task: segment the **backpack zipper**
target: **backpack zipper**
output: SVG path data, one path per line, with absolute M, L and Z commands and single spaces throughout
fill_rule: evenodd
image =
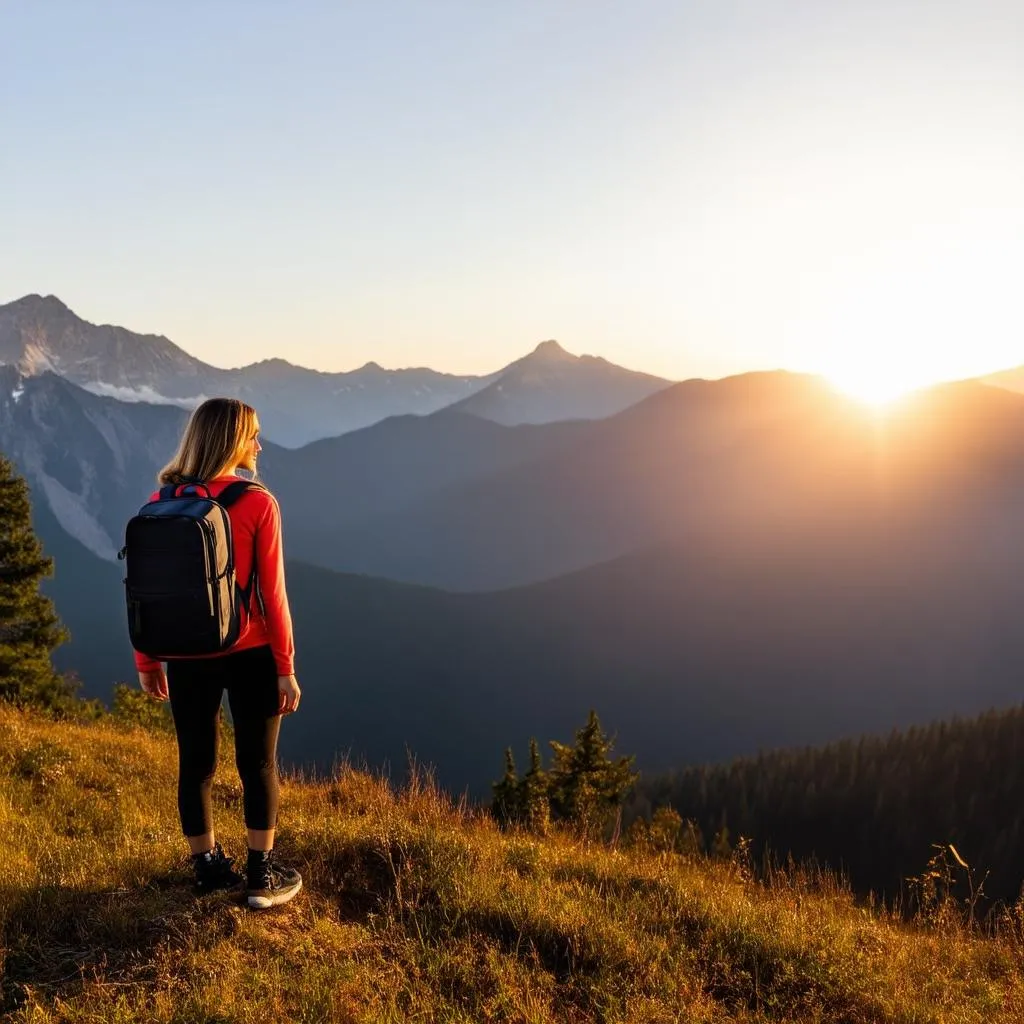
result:
M 216 544 L 213 526 L 204 518 L 199 520 L 204 537 L 204 550 L 206 558 L 206 577 L 207 583 L 206 590 L 209 608 L 211 616 L 216 621 L 218 636 L 221 632 L 220 602 L 215 600 L 214 591 L 219 577 L 217 572 L 216 557 Z M 228 564 L 230 567 L 230 545 L 231 539 L 229 533 L 228 537 L 229 551 Z

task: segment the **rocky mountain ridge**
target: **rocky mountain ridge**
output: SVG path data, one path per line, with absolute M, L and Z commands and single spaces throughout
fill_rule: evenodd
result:
M 162 335 L 138 334 L 118 326 L 90 324 L 54 296 L 29 295 L 0 307 L 0 361 L 28 378 L 51 371 L 94 393 L 124 401 L 192 407 L 212 393 L 238 397 L 258 407 L 265 434 L 282 446 L 295 448 L 321 438 L 337 436 L 399 414 L 426 415 L 457 404 L 509 376 L 505 390 L 491 394 L 469 413 L 504 423 L 547 422 L 577 418 L 594 419 L 619 410 L 669 382 L 634 374 L 592 357 L 574 357 L 554 343 L 542 343 L 534 353 L 497 372 L 483 376 L 445 374 L 428 368 L 387 370 L 372 360 L 350 372 L 329 373 L 298 366 L 278 357 L 231 369 L 219 368 L 194 357 Z

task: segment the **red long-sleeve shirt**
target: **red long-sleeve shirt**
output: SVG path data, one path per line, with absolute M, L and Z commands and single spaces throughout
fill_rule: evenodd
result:
M 267 644 L 271 647 L 279 675 L 291 675 L 294 671 L 294 644 L 290 611 L 286 591 L 280 511 L 276 499 L 267 491 L 254 488 L 246 492 L 227 509 L 231 525 L 236 578 L 245 585 L 251 579 L 253 555 L 255 550 L 257 576 L 265 607 L 265 615 L 261 612 L 256 595 L 252 595 L 250 616 L 243 609 L 240 636 L 229 650 L 201 657 L 216 657 Z M 209 481 L 207 485 L 212 496 L 216 498 L 224 488 L 242 478 L 235 475 L 224 475 Z M 162 663 L 136 650 L 135 661 L 138 671 L 156 671 Z M 149 500 L 157 500 L 160 492 L 155 492 Z

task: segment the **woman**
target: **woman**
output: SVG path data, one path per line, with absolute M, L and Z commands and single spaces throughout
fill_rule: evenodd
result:
M 217 760 L 221 701 L 226 689 L 235 731 L 236 761 L 242 784 L 248 851 L 245 883 L 248 906 L 259 909 L 288 902 L 303 885 L 298 872 L 275 863 L 273 851 L 279 796 L 276 749 L 282 715 L 292 713 L 299 707 L 300 689 L 294 673 L 294 645 L 285 583 L 280 514 L 277 502 L 265 488 L 251 488 L 227 508 L 238 580 L 256 580 L 263 601 L 251 600 L 251 608 L 243 608 L 241 629 L 236 644 L 219 654 L 168 660 L 166 675 L 161 663 L 137 651 L 135 655 L 141 688 L 153 698 L 170 701 L 179 750 L 178 804 L 182 827 L 190 847 L 199 893 L 231 888 L 243 881 L 215 838 L 211 810 L 211 790 Z M 236 399 L 214 398 L 203 402 L 191 415 L 175 457 L 158 474 L 161 486 L 203 482 L 213 498 L 237 479 L 240 468 L 254 475 L 260 445 L 258 416 L 250 406 Z

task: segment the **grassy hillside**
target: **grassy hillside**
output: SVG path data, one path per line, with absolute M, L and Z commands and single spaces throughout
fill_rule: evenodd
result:
M 579 844 L 567 836 L 502 835 L 481 811 L 455 805 L 420 778 L 396 793 L 372 776 L 345 770 L 329 781 L 285 783 L 280 848 L 304 873 L 308 888 L 293 904 L 262 916 L 247 912 L 229 897 L 195 899 L 188 888 L 174 806 L 174 747 L 169 738 L 112 725 L 58 724 L 0 707 L 0 830 L 5 838 L 3 883 L 0 887 L 1 1007 L 10 1021 L 341 1021 L 675 1022 L 680 1021 L 1011 1022 L 1024 1016 L 1024 946 L 1017 916 L 1009 914 L 996 937 L 981 938 L 952 923 L 904 925 L 877 909 L 861 908 L 839 890 L 791 877 L 766 886 L 749 881 L 739 865 Z M 239 789 L 227 770 L 215 791 L 228 852 L 240 853 Z

